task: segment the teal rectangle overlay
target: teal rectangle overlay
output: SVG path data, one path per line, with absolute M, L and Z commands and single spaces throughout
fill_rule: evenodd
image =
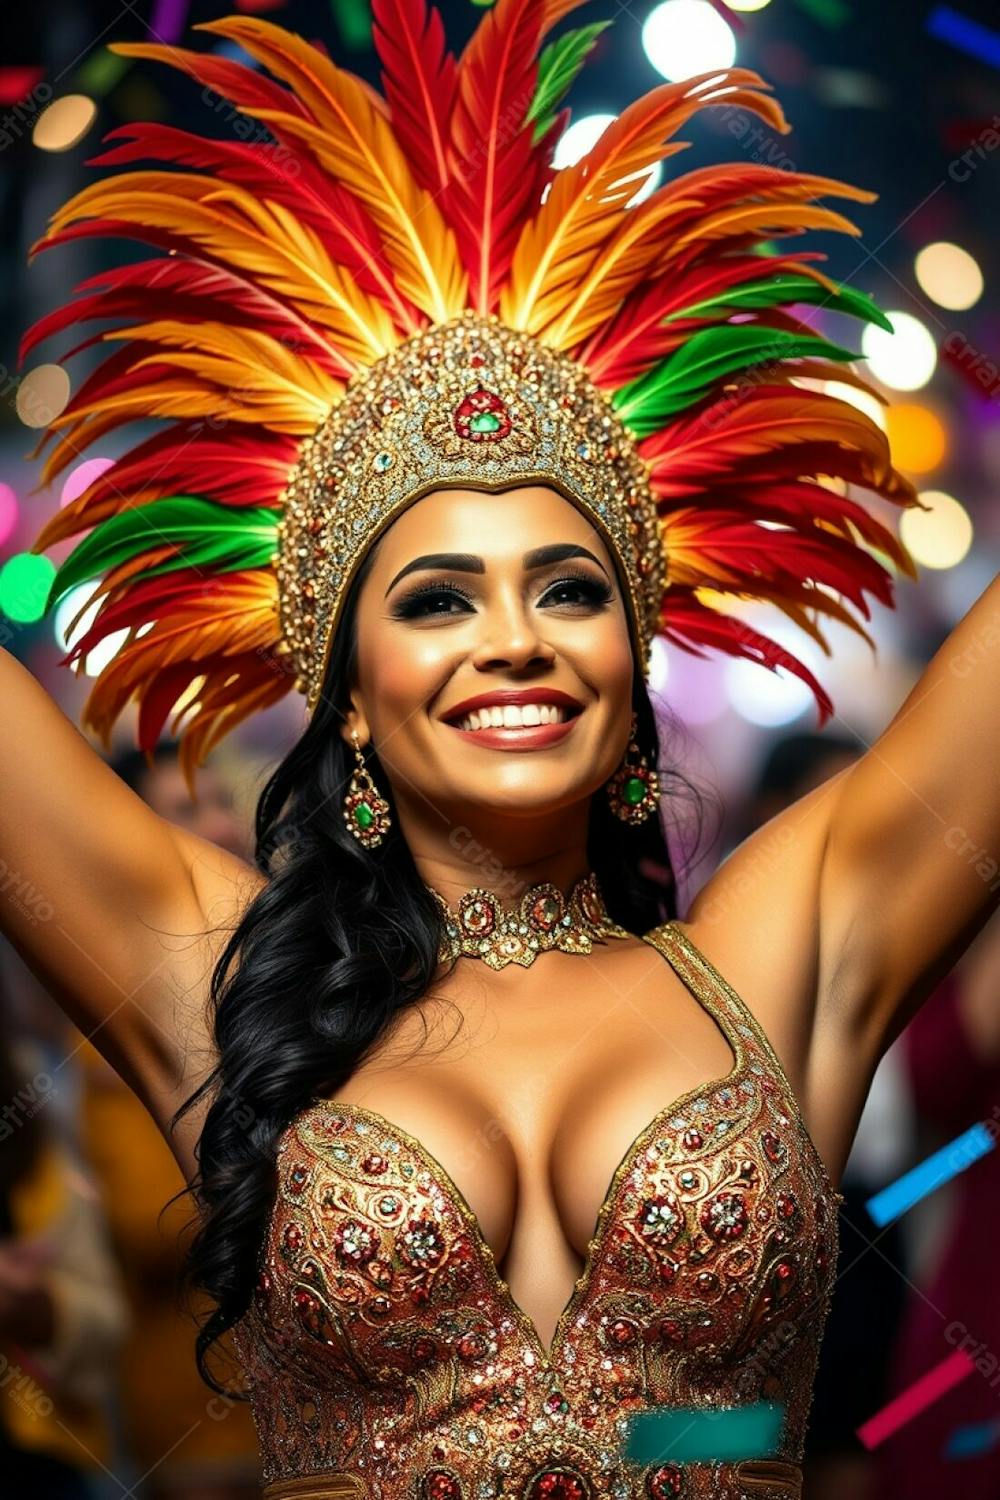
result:
M 783 1420 L 783 1407 L 767 1402 L 732 1409 L 660 1408 L 633 1416 L 623 1455 L 629 1462 L 648 1464 L 669 1460 L 677 1463 L 731 1461 L 775 1456 Z

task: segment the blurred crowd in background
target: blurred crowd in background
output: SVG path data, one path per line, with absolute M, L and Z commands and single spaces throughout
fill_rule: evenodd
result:
M 879 193 L 877 204 L 855 207 L 861 237 L 846 244 L 818 235 L 832 274 L 874 294 L 897 328 L 896 340 L 867 342 L 856 367 L 892 404 L 888 409 L 845 386 L 887 429 L 896 463 L 918 483 L 927 510 L 906 514 L 904 535 L 922 571 L 919 583 L 897 580 L 897 612 L 873 605 L 869 643 L 845 629 L 827 632 L 834 659 L 759 607 L 746 615 L 805 659 L 831 693 L 837 713 L 818 734 L 814 705 L 800 682 L 746 663 L 699 660 L 658 642 L 650 686 L 661 709 L 664 764 L 681 768 L 707 793 L 708 821 L 699 825 L 682 799 L 664 806 L 680 881 L 680 911 L 744 836 L 868 749 L 947 635 L 997 572 L 1000 544 L 1000 335 L 997 205 L 1000 198 L 1000 30 L 991 0 L 969 0 L 958 9 L 922 1 L 686 0 L 681 33 L 669 33 L 678 11 L 643 0 L 601 42 L 608 56 L 573 103 L 576 150 L 586 149 L 596 129 L 682 54 L 689 73 L 717 64 L 728 9 L 734 57 L 772 82 L 795 130 L 771 141 L 706 117 L 681 168 L 733 157 L 844 177 Z M 257 1493 L 256 1447 L 247 1406 L 215 1396 L 195 1374 L 192 1319 L 176 1299 L 176 1276 L 192 1210 L 172 1155 L 138 1102 L 5 945 L 0 956 L 0 1494 L 56 1500 L 241 1500 Z M 880 1065 L 843 1185 L 841 1264 L 812 1417 L 805 1500 L 959 1494 L 971 1500 L 1000 1498 L 1000 1394 L 988 1378 L 965 1381 L 871 1454 L 856 1439 L 857 1425 L 951 1352 L 947 1328 L 963 1327 L 985 1351 L 1000 1350 L 1000 1306 L 994 1272 L 1000 1153 L 989 1153 L 899 1221 L 879 1228 L 865 1206 L 874 1193 L 979 1120 L 994 1118 L 1000 1094 L 1000 923 L 992 922 Z M 107 264 L 102 246 L 82 242 L 26 263 L 49 214 L 88 179 L 86 161 L 107 129 L 136 118 L 169 121 L 211 134 L 228 128 L 184 81 L 109 54 L 106 42 L 156 36 L 206 46 L 187 26 L 234 10 L 258 11 L 327 43 L 333 55 L 377 84 L 366 0 L 135 0 L 48 0 L 4 10 L 0 81 L 0 634 L 75 722 L 90 684 L 58 667 L 86 599 L 70 598 L 55 621 L 41 618 L 36 594 L 48 584 L 26 551 L 44 519 L 116 458 L 115 444 L 87 457 L 57 492 L 37 492 L 36 413 L 59 404 L 61 347 L 38 350 L 25 370 L 16 362 L 19 334 Z M 121 776 L 161 814 L 252 859 L 253 807 L 266 775 L 303 726 L 302 701 L 294 694 L 244 726 L 208 761 L 192 806 L 168 740 L 150 763 L 133 751 L 135 719 L 127 714 L 107 752 Z M 43 893 L 2 865 L 0 900 L 26 903 L 40 924 L 55 919 Z M 456 46 L 477 18 L 476 7 L 457 0 L 443 5 Z M 819 312 L 819 331 L 855 337 Z M 610 17 L 615 5 L 593 4 L 584 20 Z M 76 382 L 87 372 L 86 352 L 68 365 Z

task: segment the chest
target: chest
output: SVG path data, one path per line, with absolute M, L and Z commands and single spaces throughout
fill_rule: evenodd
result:
M 612 1177 L 627 1151 L 652 1119 L 691 1090 L 727 1076 L 735 1064 L 733 1045 L 718 1023 L 653 948 L 647 945 L 616 954 L 604 967 L 569 956 L 549 955 L 527 975 L 495 974 L 476 965 L 458 966 L 455 985 L 403 1017 L 382 1051 L 354 1074 L 335 1100 L 373 1110 L 417 1139 L 447 1172 L 468 1203 L 498 1266 L 513 1279 L 540 1281 L 539 1267 L 549 1266 L 552 1280 L 564 1283 L 584 1257 Z

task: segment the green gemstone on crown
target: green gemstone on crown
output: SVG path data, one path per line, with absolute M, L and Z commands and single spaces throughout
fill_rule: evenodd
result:
M 646 794 L 646 784 L 639 776 L 630 776 L 625 782 L 623 788 L 623 799 L 628 805 L 635 806 L 642 802 Z
M 472 416 L 470 423 L 470 430 L 477 432 L 489 432 L 496 431 L 501 425 L 499 417 L 491 412 L 483 412 Z
M 361 802 L 354 810 L 353 816 L 358 827 L 365 830 L 371 827 L 375 819 L 374 811 L 367 802 Z

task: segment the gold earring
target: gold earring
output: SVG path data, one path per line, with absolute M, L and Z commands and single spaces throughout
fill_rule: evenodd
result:
M 611 810 L 620 820 L 636 825 L 642 823 L 657 811 L 661 791 L 658 773 L 649 763 L 636 741 L 637 715 L 632 712 L 630 738 L 620 767 L 605 785 Z
M 388 803 L 377 791 L 361 751 L 356 730 L 351 730 L 351 736 L 357 764 L 344 799 L 343 808 L 344 821 L 351 834 L 368 850 L 377 847 L 392 824 Z

